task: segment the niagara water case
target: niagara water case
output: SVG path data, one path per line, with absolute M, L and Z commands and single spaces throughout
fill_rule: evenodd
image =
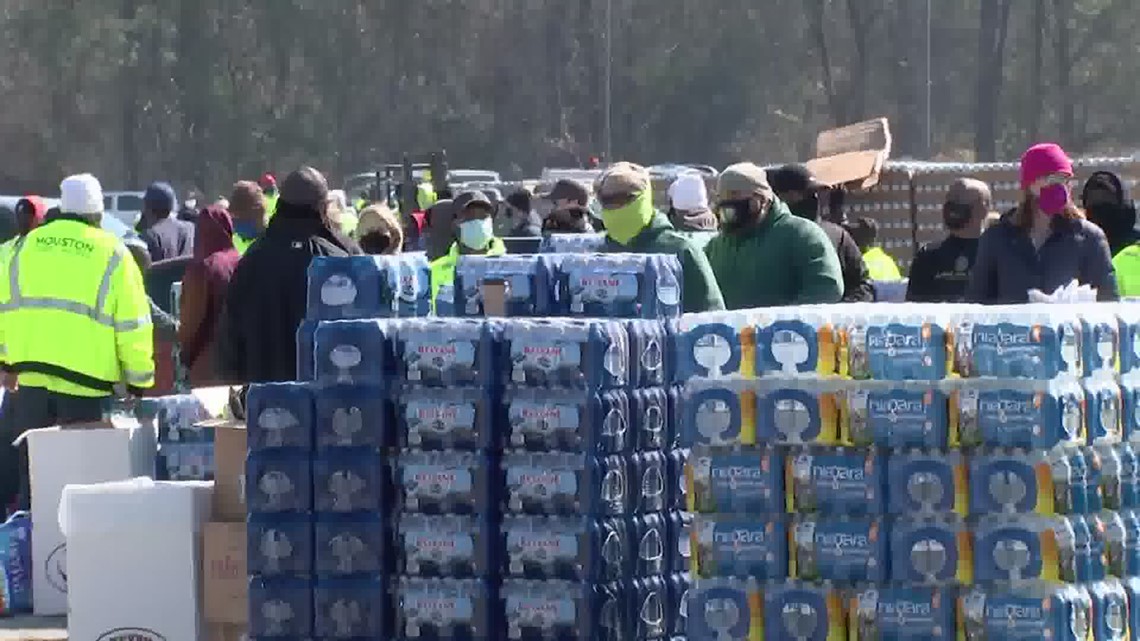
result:
M 483 388 L 433 388 L 417 386 L 405 386 L 396 396 L 396 441 L 400 447 L 424 450 L 465 450 L 498 449 L 501 437 L 493 427 L 502 422 L 501 410 L 495 399 L 494 391 Z
M 892 448 L 946 448 L 949 443 L 949 422 L 947 393 L 931 383 L 861 381 L 843 384 L 837 395 L 840 411 L 840 431 L 842 444 L 861 447 L 874 446 Z
M 973 580 L 973 552 L 971 535 L 965 521 L 954 515 L 932 515 L 920 517 L 897 517 L 891 524 L 889 541 L 890 557 L 890 579 L 900 584 L 925 585 L 971 584 Z
M 1092 635 L 1094 639 L 1108 641 L 1128 641 L 1131 637 L 1130 614 L 1130 605 L 1127 592 L 1120 580 L 1111 579 L 1090 584 L 1088 588 L 1092 601 Z
M 385 578 L 380 575 L 367 576 L 318 578 L 314 587 L 314 635 L 321 639 L 383 639 L 387 633 L 386 626 L 389 613 L 385 604 L 388 594 Z
M 1060 444 L 1084 444 L 1087 440 L 1084 392 L 1076 379 L 1063 379 L 1048 381 L 1033 381 L 976 379 L 957 382 L 951 394 L 951 445 L 966 447 L 982 445 L 1001 447 L 1021 447 L 1035 449 L 1047 449 Z
M 1079 376 L 1084 372 L 1083 355 L 1083 330 L 1079 318 L 1059 306 L 1040 305 L 1036 306 L 1008 306 L 987 308 L 984 313 L 976 313 L 960 318 L 957 329 L 956 357 L 959 373 L 965 377 L 1021 378 L 1039 380 L 1050 380 L 1061 375 Z
M 958 598 L 958 639 L 974 641 L 1040 641 L 1044 639 L 1059 641 L 1091 641 L 1092 614 L 1091 599 L 1065 588 L 1038 583 L 1028 585 L 993 587 L 977 587 L 963 593 Z
M 313 607 L 313 582 L 307 578 L 276 577 L 268 578 L 253 576 L 249 578 L 249 634 L 251 638 L 279 638 L 302 639 L 312 637 L 314 616 Z
M 402 578 L 394 587 L 395 601 L 396 638 L 412 641 L 489 641 L 494 638 L 491 615 L 493 609 L 494 593 L 488 583 L 479 580 Z
M 739 380 L 708 380 L 698 379 L 687 382 L 678 392 L 675 413 L 680 447 L 691 447 L 699 445 L 718 446 L 751 445 L 757 442 L 757 394 L 752 382 Z
M 689 566 L 672 564 L 676 555 L 672 552 L 678 548 L 678 543 L 672 523 L 667 513 L 626 517 L 625 524 L 630 537 L 629 546 L 631 559 L 630 572 L 632 577 L 646 577 L 666 574 L 672 571 L 687 571 Z
M 835 394 L 841 381 L 802 379 L 788 380 L 762 379 L 751 383 L 756 395 L 756 441 L 787 445 L 837 445 L 839 437 L 839 409 Z
M 312 576 L 314 572 L 314 533 L 311 515 L 303 513 L 256 513 L 250 515 L 247 524 L 247 561 L 249 574 L 268 577 L 292 576 Z
M 809 585 L 801 582 L 787 582 L 765 590 L 763 599 L 764 641 L 848 641 L 843 593 L 830 587 Z
M 1123 390 L 1110 373 L 1100 371 L 1096 376 L 1084 380 L 1086 408 L 1086 420 L 1089 444 L 1107 443 L 1105 444 L 1120 443 L 1123 439 Z
M 721 515 L 695 515 L 690 531 L 690 548 L 693 554 L 693 572 L 700 577 L 752 577 L 763 581 L 783 579 L 788 576 L 789 540 L 786 521 L 783 516 Z
M 346 514 L 320 513 L 316 515 L 314 532 L 315 569 L 318 577 L 328 577 L 386 573 L 389 569 L 388 548 L 388 533 L 383 516 L 378 511 Z
M 974 526 L 974 579 L 979 582 L 1043 580 L 1052 583 L 1077 581 L 1080 552 L 1077 548 L 1077 536 L 1072 522 L 1064 517 L 1045 517 L 1037 515 L 1023 515 L 1009 516 L 993 515 L 980 518 Z
M 629 467 L 624 457 L 616 455 L 602 457 L 568 453 L 537 453 L 509 452 L 502 456 L 501 469 L 505 490 L 501 500 L 503 514 L 618 516 L 626 514 L 630 507 L 631 483 Z
M 553 233 L 544 235 L 539 248 L 540 253 L 562 254 L 573 253 L 591 254 L 600 252 L 606 241 L 606 233 Z
M 378 386 L 339 385 L 326 388 L 316 395 L 315 409 L 317 450 L 321 451 L 329 448 L 352 447 L 384 448 L 393 445 L 391 403 L 385 390 Z
M 1123 375 L 1119 378 L 1122 395 L 1122 438 L 1134 443 L 1140 442 L 1140 368 Z
M 739 377 L 753 379 L 756 375 L 756 331 L 752 311 L 720 311 L 686 314 L 667 323 L 674 383 L 682 384 L 693 379 Z
M 395 472 L 395 492 L 397 509 L 405 513 L 470 515 L 487 514 L 490 507 L 490 461 L 487 456 L 475 453 L 454 451 L 436 452 L 425 452 L 405 450 L 400 453 Z
M 753 446 L 730 449 L 712 448 L 701 446 L 693 449 L 684 468 L 688 511 L 700 513 L 756 514 L 782 514 L 785 510 L 783 456 L 771 446 Z
M 688 641 L 767 641 L 765 626 L 771 625 L 765 618 L 765 603 L 760 583 L 754 579 L 722 578 L 696 579 L 689 591 L 686 606 L 686 634 Z M 825 641 L 844 641 L 838 638 Z
M 919 381 L 932 381 L 944 379 L 949 373 L 951 357 L 948 347 L 951 337 L 946 328 L 947 321 L 939 314 L 923 311 L 915 306 L 900 305 L 883 306 L 873 305 L 851 305 L 835 323 L 839 328 L 839 369 L 841 374 L 856 380 Z
M 303 450 L 281 450 L 250 451 L 246 461 L 245 488 L 248 509 L 251 514 L 266 512 L 310 512 L 313 508 L 313 482 L 311 454 Z
M 810 376 L 828 377 L 838 373 L 838 345 L 836 329 L 831 318 L 823 308 L 808 306 L 756 310 L 755 323 L 755 371 L 757 376 L 781 376 L 785 377 Z
M 388 483 L 389 475 L 382 450 L 374 448 L 337 448 L 323 450 L 312 460 L 314 509 L 319 512 L 347 513 L 352 512 L 378 512 L 387 507 Z
M 505 321 L 503 335 L 504 365 L 499 372 L 502 384 L 529 387 L 608 389 L 623 387 L 628 384 L 630 373 L 628 336 L 624 325 L 619 321 L 584 319 L 514 319 Z
M 835 516 L 851 515 L 855 516 L 884 514 L 886 501 L 884 480 L 885 464 L 878 452 L 843 448 L 791 448 L 784 461 L 786 508 L 789 513 L 814 512 Z
M 848 611 L 848 641 L 896 641 L 947 638 L 955 628 L 956 604 L 953 591 L 936 587 L 895 587 L 869 588 L 857 592 L 850 600 Z
M 399 321 L 375 320 L 322 321 L 314 334 L 315 372 L 314 377 L 317 385 L 324 386 L 336 384 L 386 386 L 394 377 L 393 338 Z
M 678 317 L 682 312 L 682 268 L 678 257 L 668 254 L 571 254 L 563 256 L 555 271 L 558 290 L 557 296 L 559 313 L 567 316 L 584 317 L 666 319 Z
M 485 315 L 483 304 L 483 283 L 489 279 L 500 280 L 506 282 L 506 317 L 541 317 L 554 315 L 553 277 L 554 263 L 548 255 L 511 255 L 490 257 L 474 255 L 461 255 L 456 263 L 454 285 L 454 315 L 464 317 L 481 317 Z
M 307 317 L 316 320 L 332 320 L 424 316 L 429 312 L 430 272 L 426 256 L 414 253 L 397 255 L 319 256 L 313 258 L 308 270 L 308 294 Z
M 562 451 L 601 454 L 619 453 L 628 450 L 632 436 L 630 428 L 632 417 L 628 392 L 624 390 L 605 391 L 513 388 L 505 392 L 503 397 L 506 413 L 503 437 L 507 448 L 531 451 Z
M 1056 452 L 1053 456 L 1024 450 L 1008 449 L 994 449 L 973 453 L 968 460 L 969 494 L 969 513 L 977 515 L 990 514 L 1018 514 L 1033 513 L 1044 514 L 1067 513 L 1075 499 L 1070 487 L 1071 470 L 1064 453 Z
M 625 522 L 620 518 L 600 519 L 581 517 L 509 516 L 503 518 L 500 527 L 501 537 L 497 545 L 496 555 L 502 562 L 496 574 L 504 577 L 541 580 L 564 580 L 577 582 L 596 583 L 625 579 L 629 574 L 633 557 L 630 549 L 631 535 Z
M 893 452 L 887 459 L 886 485 L 887 489 L 887 512 L 897 515 L 927 515 L 953 513 L 963 516 L 967 514 L 969 493 L 966 462 L 960 453 L 931 451 L 927 453 L 918 450 Z
M 264 383 L 251 385 L 246 397 L 247 435 L 249 450 L 256 451 L 277 448 L 290 448 L 304 450 L 312 450 L 314 442 L 314 397 L 311 389 L 306 384 L 292 383 Z
M 881 519 L 865 517 L 851 518 L 799 516 L 789 526 L 791 533 L 789 548 L 789 575 L 805 580 L 820 580 L 850 583 L 882 582 L 888 573 L 886 568 L 888 534 Z
M 496 380 L 497 354 L 502 334 L 499 322 L 470 319 L 431 318 L 412 320 L 402 323 L 396 340 L 397 371 L 402 381 L 419 385 L 433 387 L 490 387 Z

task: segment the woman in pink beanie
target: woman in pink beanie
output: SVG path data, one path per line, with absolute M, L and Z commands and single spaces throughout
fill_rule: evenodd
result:
M 1086 220 L 1072 201 L 1069 184 L 1073 177 L 1072 161 L 1060 146 L 1052 142 L 1031 146 L 1021 158 L 1020 169 L 1021 203 L 982 235 L 966 295 L 968 301 L 991 304 L 1011 304 L 1028 302 L 1028 290 L 1035 289 L 1050 293 L 1074 280 L 1097 289 L 1099 300 L 1118 300 L 1118 292 L 1108 244 L 1102 230 Z

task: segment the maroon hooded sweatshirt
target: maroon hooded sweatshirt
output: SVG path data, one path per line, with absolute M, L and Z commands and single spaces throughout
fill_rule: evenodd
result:
M 210 206 L 202 211 L 196 223 L 192 261 L 188 264 L 182 283 L 179 337 L 182 364 L 189 369 L 191 384 L 195 387 L 225 383 L 216 372 L 214 351 L 217 328 L 229 283 L 241 256 L 233 246 L 233 223 L 230 214 L 222 207 Z

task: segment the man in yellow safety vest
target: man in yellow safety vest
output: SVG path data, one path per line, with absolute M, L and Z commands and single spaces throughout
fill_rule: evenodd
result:
M 894 259 L 882 249 L 878 242 L 878 235 L 879 227 L 877 221 L 864 217 L 854 222 L 848 229 L 860 250 L 872 281 L 902 281 L 902 275 Z
M 486 195 L 478 191 L 469 191 L 457 196 L 454 203 L 455 216 L 453 230 L 459 239 L 451 244 L 448 252 L 431 262 L 431 293 L 432 309 L 435 310 L 437 298 L 444 288 L 444 296 L 451 295 L 455 275 L 455 271 L 460 255 L 500 256 L 506 254 L 506 248 L 502 240 L 494 236 L 492 218 L 494 211 L 494 206 Z M 434 228 L 432 233 L 438 233 Z
M 151 311 L 141 272 L 123 242 L 100 228 L 104 199 L 99 181 L 87 173 L 66 178 L 61 184 L 60 212 L 22 238 L 0 262 L 0 361 L 7 390 L 15 393 L 14 422 L 21 430 L 63 424 L 99 421 L 104 417 L 112 395 L 126 387 L 134 396 L 155 384 Z

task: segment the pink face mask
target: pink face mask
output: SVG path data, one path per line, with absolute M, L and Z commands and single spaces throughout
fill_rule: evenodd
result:
M 1063 212 L 1069 200 L 1069 194 L 1068 187 L 1064 184 L 1050 184 L 1041 188 L 1040 192 L 1037 199 L 1039 208 L 1044 213 L 1051 216 L 1059 214 Z

